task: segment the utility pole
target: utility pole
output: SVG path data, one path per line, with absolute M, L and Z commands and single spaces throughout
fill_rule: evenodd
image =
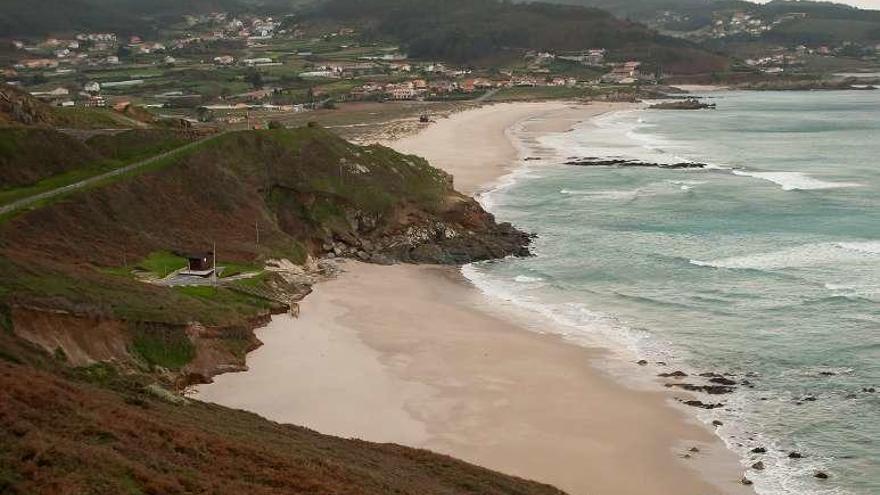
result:
M 213 242 L 212 245 L 212 261 L 213 263 L 212 278 L 213 283 L 216 287 L 217 282 L 216 261 L 216 242 Z

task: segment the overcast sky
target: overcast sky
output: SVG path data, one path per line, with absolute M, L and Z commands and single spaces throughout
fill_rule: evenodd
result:
M 862 8 L 869 9 L 880 10 L 880 0 L 831 0 L 837 3 L 842 3 L 851 5 Z M 765 3 L 769 0 L 756 0 L 761 3 Z

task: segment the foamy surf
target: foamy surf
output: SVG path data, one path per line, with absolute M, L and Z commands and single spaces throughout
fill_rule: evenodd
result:
M 773 270 L 780 270 L 790 268 L 800 268 L 819 265 L 833 265 L 844 263 L 862 262 L 867 260 L 874 261 L 873 256 L 880 255 L 880 242 L 874 241 L 864 242 L 831 242 L 815 243 L 791 247 L 775 251 L 737 256 L 705 261 L 695 260 L 690 260 L 690 263 L 697 266 L 724 269 Z
M 470 267 L 473 283 L 495 301 L 541 319 L 535 330 L 557 333 L 575 344 L 613 349 L 615 358 L 661 360 L 692 375 L 705 371 L 731 371 L 740 379 L 755 370 L 754 389 L 743 386 L 726 396 L 700 396 L 700 400 L 725 402 L 725 408 L 708 411 L 686 407 L 707 423 L 722 421 L 717 433 L 742 460 L 744 471 L 760 495 L 880 494 L 877 450 L 868 440 L 880 437 L 875 395 L 860 391 L 880 386 L 870 355 L 879 347 L 880 247 L 878 176 L 869 165 L 880 152 L 870 135 L 849 137 L 830 124 L 828 137 L 814 125 L 779 142 L 773 131 L 753 123 L 782 119 L 778 126 L 796 130 L 804 102 L 829 99 L 835 109 L 847 98 L 861 115 L 836 115 L 871 123 L 863 95 L 786 95 L 742 93 L 728 97 L 737 106 L 729 116 L 727 101 L 714 113 L 673 113 L 627 112 L 608 114 L 563 135 L 534 136 L 524 147 L 524 157 L 536 146 L 554 157 L 615 157 L 653 163 L 689 161 L 708 164 L 704 170 L 677 170 L 564 167 L 559 161 L 541 160 L 541 177 L 522 175 L 497 194 L 492 212 L 542 236 L 535 245 L 539 257 Z M 830 480 L 816 481 L 817 470 L 831 474 Z M 766 466 L 761 472 L 749 468 L 760 459 Z M 755 445 L 767 448 L 765 455 L 750 452 Z M 795 460 L 787 456 L 795 449 L 805 457 Z M 812 109 L 825 117 L 827 107 Z M 525 279 L 538 273 L 542 282 Z
M 833 182 L 820 180 L 800 172 L 768 172 L 750 171 L 739 169 L 733 169 L 732 174 L 739 176 L 750 177 L 764 180 L 772 182 L 780 186 L 782 190 L 786 191 L 805 190 L 814 190 L 859 187 L 863 184 L 852 182 Z

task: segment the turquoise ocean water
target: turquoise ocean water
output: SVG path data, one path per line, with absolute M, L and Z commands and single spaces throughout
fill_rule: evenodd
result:
M 481 199 L 498 217 L 538 234 L 536 257 L 467 266 L 463 272 L 486 293 L 554 319 L 556 330 L 574 339 L 618 349 L 629 358 L 668 362 L 667 370 L 728 373 L 751 384 L 725 396 L 699 397 L 708 402 L 723 401 L 727 407 L 710 411 L 694 410 L 703 421 L 722 420 L 718 433 L 743 459 L 744 467 L 762 459 L 767 469 L 749 474 L 760 494 L 880 494 L 880 393 L 865 391 L 880 387 L 880 92 L 775 93 L 739 92 L 711 94 L 719 109 L 701 112 L 632 110 L 604 115 L 567 133 L 538 137 L 514 131 L 524 157 L 543 153 L 543 161 L 527 161 L 507 182 Z M 706 170 L 591 168 L 561 165 L 568 157 L 626 157 L 658 162 L 695 161 L 712 165 Z M 828 481 L 813 478 L 818 469 L 830 474 Z M 654 365 L 638 369 L 650 374 L 662 370 Z M 766 447 L 767 454 L 750 454 L 753 447 Z M 788 459 L 790 451 L 802 452 L 804 459 Z

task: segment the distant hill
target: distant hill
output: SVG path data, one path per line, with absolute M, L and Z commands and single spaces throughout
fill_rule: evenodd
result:
M 670 11 L 695 13 L 707 13 L 718 8 L 749 8 L 757 6 L 752 2 L 741 0 L 541 0 L 551 3 L 582 6 L 606 10 L 621 18 L 627 18 L 635 20 L 645 20 L 654 18 L 659 12 Z M 526 3 L 531 0 L 519 0 Z
M 4 0 L 0 15 L 0 36 L 41 36 L 87 30 L 96 31 L 111 31 L 120 34 L 146 34 L 154 31 L 170 20 L 179 20 L 181 15 L 207 13 L 215 11 L 241 12 L 246 11 L 261 11 L 270 12 L 284 10 L 305 2 L 302 0 L 38 0 Z
M 459 63 L 489 64 L 505 57 L 517 57 L 524 50 L 570 51 L 591 48 L 606 48 L 611 50 L 613 58 L 625 59 L 635 57 L 662 64 L 666 71 L 685 73 L 706 72 L 720 69 L 726 65 L 725 58 L 703 50 L 690 43 L 661 35 L 643 25 L 618 18 L 601 9 L 540 3 L 518 4 L 494 0 L 446 0 L 442 2 L 431 0 L 327 0 L 317 5 L 312 16 L 355 24 L 361 27 L 366 36 L 392 38 L 405 46 L 410 56 L 423 59 L 447 60 Z
M 789 15 L 801 15 L 805 17 L 792 17 L 761 36 L 762 41 L 790 44 L 802 44 L 832 43 L 845 41 L 862 42 L 880 41 L 880 10 L 865 10 L 838 3 L 810 1 L 778 0 L 763 4 L 740 0 L 545 0 L 555 3 L 605 9 L 619 16 L 655 25 L 665 31 L 695 31 L 710 26 L 720 15 L 736 12 L 746 12 L 760 18 L 770 21 Z
M 757 11 L 762 17 L 772 18 L 787 14 L 798 13 L 807 14 L 804 18 L 791 20 L 779 26 L 765 35 L 765 39 L 776 42 L 816 44 L 848 41 L 859 42 L 880 42 L 880 10 L 864 10 L 844 5 L 825 2 L 798 2 L 777 0 L 760 7 Z

